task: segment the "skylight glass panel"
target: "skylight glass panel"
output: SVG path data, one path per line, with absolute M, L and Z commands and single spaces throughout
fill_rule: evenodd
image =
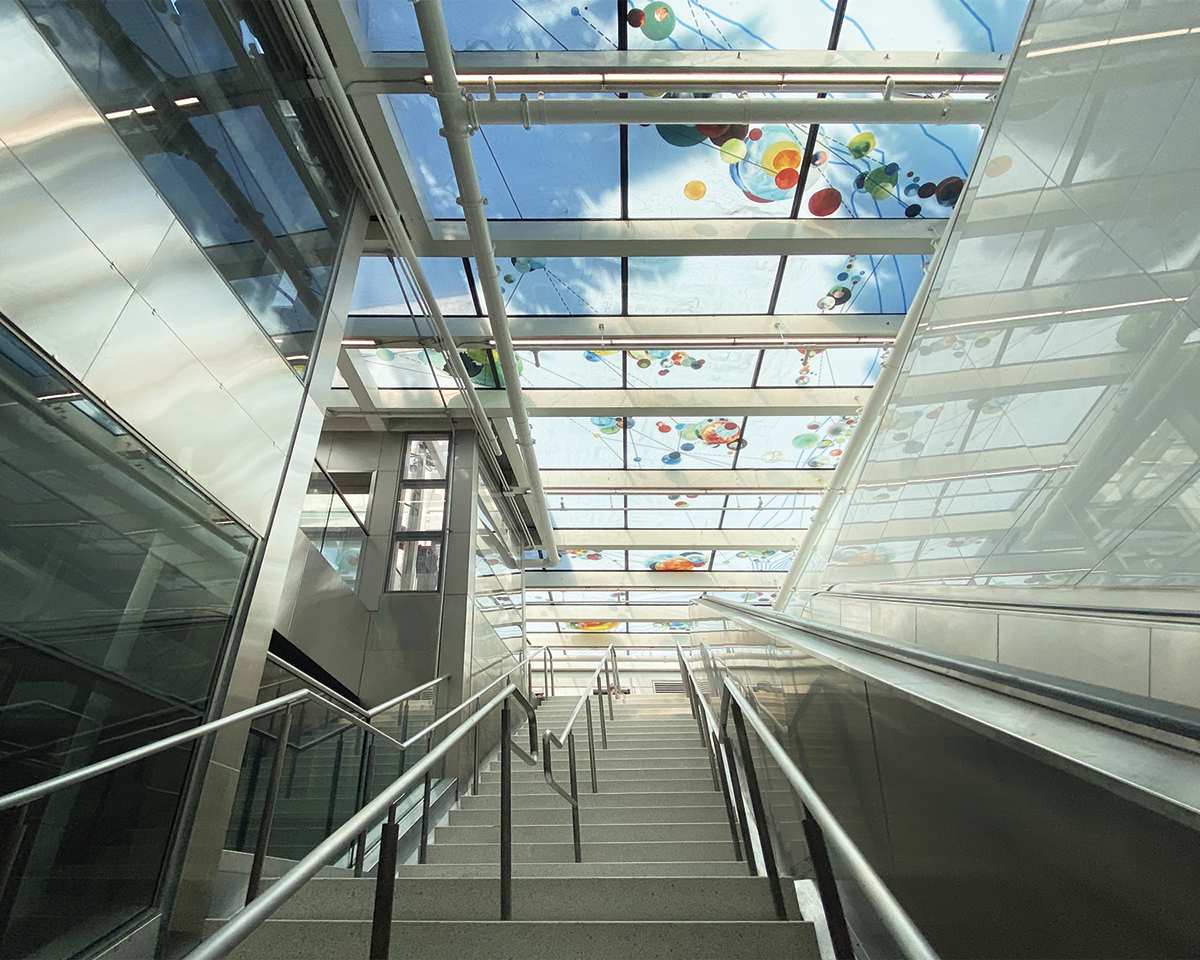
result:
M 622 469 L 624 464 L 625 419 L 599 416 L 593 418 L 531 417 L 531 429 L 537 445 L 536 450 L 539 466 L 543 469 Z
M 668 494 L 628 496 L 628 524 L 630 528 L 647 529 L 696 529 L 717 528 L 720 524 L 725 497 L 720 495 Z
M 574 570 L 598 570 L 602 571 L 625 570 L 625 552 L 620 550 L 606 550 L 570 549 L 561 551 L 561 557 L 559 565 L 553 569 L 557 571 Z
M 804 530 L 809 526 L 822 498 L 818 496 L 796 494 L 730 495 L 724 514 L 722 529 L 789 529 Z
M 629 257 L 629 312 L 634 315 L 685 315 L 766 313 L 780 258 L 772 256 L 730 256 L 708 257 Z
M 559 621 L 559 633 L 594 633 L 599 634 L 622 633 L 628 632 L 626 622 L 611 620 L 587 620 L 585 621 Z
M 607 352 L 600 357 L 590 351 L 519 351 L 518 356 L 521 369 L 521 382 L 524 387 L 535 389 L 546 388 L 560 389 L 583 388 L 620 388 L 622 383 L 621 356 L 619 352 Z
M 730 571 L 784 572 L 790 568 L 793 555 L 791 550 L 727 550 L 725 551 L 715 551 L 712 567 L 713 572 Z
M 686 50 L 759 50 L 824 48 L 832 23 L 832 6 L 816 0 L 790 0 L 784 13 L 777 0 L 707 0 L 703 2 L 645 2 L 629 2 L 627 38 L 629 49 Z
M 358 352 L 363 358 L 365 367 L 379 389 L 423 389 L 438 388 L 455 390 L 456 386 L 452 376 L 444 371 L 445 361 L 437 350 L 380 348 L 375 350 L 362 349 Z
M 685 619 L 670 621 L 629 621 L 628 626 L 628 632 L 638 634 L 685 633 L 689 631 L 690 625 Z
M 688 572 L 708 569 L 711 551 L 684 550 L 673 551 L 653 550 L 634 550 L 628 551 L 630 570 L 645 570 L 668 573 L 673 572 Z
M 1115 316 L 1090 318 L 1085 320 L 1066 322 L 1057 319 L 1051 323 L 1042 322 L 1012 329 L 1004 346 L 1001 364 L 1028 363 L 1118 352 L 1126 350 L 1116 338 L 1130 315 L 1122 314 Z M 1003 338 L 1004 330 L 976 334 L 975 338 L 995 336 Z
M 630 389 L 647 388 L 669 389 L 679 387 L 695 388 L 710 387 L 751 387 L 760 351 L 752 350 L 656 349 L 630 351 L 626 370 L 627 384 Z
M 627 595 L 628 603 L 672 603 L 685 604 L 697 600 L 701 595 L 699 591 L 629 591 Z
M 761 124 L 670 125 L 662 124 L 646 126 L 634 125 L 629 128 L 629 209 L 631 218 L 665 218 L 790 217 L 809 128 L 803 125 Z
M 565 3 L 560 0 L 521 0 L 520 4 L 507 0 L 453 0 L 442 5 L 450 42 L 456 51 L 497 50 L 576 50 L 615 49 L 617 45 L 616 6 L 611 3 Z M 358 0 L 356 8 L 372 51 L 419 51 L 423 48 L 412 3 L 408 0 Z
M 479 130 L 472 143 L 480 187 L 488 202 L 487 212 L 490 219 L 552 218 L 557 219 L 586 218 L 611 219 L 620 215 L 619 162 L 619 126 L 613 125 L 556 124 L 536 126 L 527 131 L 519 125 L 493 125 Z M 435 218 L 462 219 L 463 212 L 456 202 L 458 191 L 446 141 L 440 136 L 441 118 L 435 99 L 424 94 L 396 94 L 388 97 L 408 153 L 413 162 Z
M 764 605 L 768 605 L 776 599 L 777 593 L 773 591 L 760 591 L 749 590 L 745 591 L 709 591 L 704 595 L 732 602 L 753 603 Z M 694 624 L 692 629 L 697 629 L 699 624 Z
M 963 189 L 982 136 L 982 129 L 974 124 L 946 125 L 883 125 L 828 124 L 819 126 L 817 149 L 809 176 L 800 215 L 813 217 L 922 218 L 947 218 Z M 842 98 L 854 98 L 849 94 L 838 94 Z
M 624 497 L 620 495 L 570 495 L 548 494 L 547 499 L 552 521 L 555 527 L 560 529 L 601 528 L 622 528 L 624 524 Z
M 778 313 L 878 313 L 905 314 L 924 276 L 926 258 L 919 255 L 887 255 L 883 256 L 853 256 L 842 258 L 788 257 L 776 308 Z M 880 333 L 895 333 L 896 327 L 881 327 Z
M 739 455 L 738 468 L 833 468 L 853 432 L 854 418 L 832 417 L 776 417 L 752 416 L 747 419 L 745 431 L 746 447 Z
M 526 632 L 532 634 L 546 634 L 550 633 L 554 634 L 558 634 L 558 623 L 555 621 L 544 621 L 529 619 L 526 622 Z
M 638 417 L 628 431 L 629 465 L 631 469 L 687 468 L 692 469 L 732 469 L 735 454 L 743 446 L 741 424 L 743 419 L 722 417 L 700 418 Z
M 877 347 L 835 347 L 823 349 L 776 349 L 764 351 L 756 385 L 762 387 L 813 386 L 852 386 L 873 384 L 879 375 L 883 350 Z
M 1021 0 L 908 0 L 900 8 L 891 0 L 850 0 L 838 45 L 843 50 L 952 51 L 1008 53 L 1012 50 L 1028 5 Z
M 508 313 L 513 316 L 532 315 L 592 315 L 619 314 L 621 310 L 621 277 L 620 260 L 616 258 L 571 258 L 518 257 L 498 260 L 501 287 Z

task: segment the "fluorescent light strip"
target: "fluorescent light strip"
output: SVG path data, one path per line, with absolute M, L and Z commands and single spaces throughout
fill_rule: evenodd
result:
M 79 399 L 84 395 L 79 392 L 61 393 L 36 397 L 40 401 L 44 402 Z
M 586 349 L 612 347 L 634 349 L 641 347 L 740 347 L 789 347 L 807 344 L 827 346 L 891 345 L 896 338 L 891 336 L 869 337 L 832 337 L 821 335 L 791 334 L 778 334 L 774 336 L 736 337 L 718 338 L 681 336 L 656 338 L 641 337 L 631 338 L 601 338 L 593 333 L 584 337 L 573 339 L 513 339 L 514 346 L 520 349 L 550 348 L 559 347 Z M 495 341 L 488 339 L 488 345 L 495 347 Z
M 361 347 L 365 347 L 372 348 L 377 346 L 377 341 L 370 339 L 343 339 L 340 346 Z
M 140 107 L 109 112 L 104 115 L 107 120 L 123 119 L 131 116 L 135 114 L 140 115 L 147 115 L 155 112 L 155 107 L 150 105 Z M 191 97 L 181 98 L 174 101 L 175 105 L 179 107 L 185 107 L 197 105 L 201 100 L 197 97 L 193 96 Z
M 632 496 L 649 495 L 679 496 L 698 495 L 737 496 L 741 495 L 752 496 L 765 494 L 774 496 L 807 495 L 823 495 L 827 488 L 800 487 L 778 488 L 741 487 L 733 488 L 645 488 L 609 487 L 607 488 L 546 488 L 546 495 L 570 495 Z M 827 470 L 807 470 L 816 473 L 833 473 L 832 468 Z M 796 509 L 817 509 L 814 507 L 799 507 Z M 595 509 L 625 509 L 615 507 Z
M 1048 48 L 1029 52 L 1026 58 L 1034 58 L 1057 54 L 1122 45 L 1149 40 L 1180 36 L 1200 33 L 1200 27 L 1180 29 L 1120 37 Z

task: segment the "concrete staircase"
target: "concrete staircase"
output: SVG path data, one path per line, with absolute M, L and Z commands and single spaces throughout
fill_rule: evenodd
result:
M 391 957 L 538 960 L 542 958 L 747 958 L 788 960 L 820 956 L 812 923 L 776 919 L 766 879 L 749 876 L 745 863 L 736 860 L 722 796 L 713 786 L 709 765 L 687 702 L 682 695 L 627 696 L 615 703 L 616 719 L 608 722 L 608 750 L 601 749 L 598 719 L 595 723 L 599 793 L 591 794 L 585 723 L 581 717 L 575 730 L 579 771 L 583 863 L 574 863 L 569 805 L 546 785 L 541 771 L 513 758 L 513 920 L 499 920 L 499 759 L 482 772 L 478 795 L 465 796 L 434 831 L 427 864 L 398 867 Z M 319 878 L 310 882 L 232 955 L 247 958 L 366 958 L 369 950 L 374 880 Z M 547 700 L 538 711 L 539 730 L 561 731 L 578 698 L 570 696 Z M 554 755 L 555 779 L 568 782 L 566 749 Z

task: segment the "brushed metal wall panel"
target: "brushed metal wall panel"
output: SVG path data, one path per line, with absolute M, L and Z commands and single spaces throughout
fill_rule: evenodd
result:
M 1006 664 L 1072 678 L 1145 696 L 1149 694 L 1150 656 L 1150 627 L 1125 623 L 1115 623 L 1002 613 L 999 617 L 999 661 Z
M 175 217 L 129 155 L 123 144 L 64 68 L 36 28 L 13 2 L 0 5 L 0 33 L 5 37 L 4 54 L 0 59 L 0 137 L 77 225 L 131 283 L 135 283 Z
M 1150 650 L 1150 696 L 1200 708 L 1200 686 L 1196 679 L 1200 674 L 1200 630 L 1182 628 L 1169 628 L 1153 627 L 1151 631 Z
M 7 148 L 0 147 L 0 310 L 75 375 L 82 377 L 133 293 L 129 285 Z
M 303 391 L 300 381 L 195 243 L 182 224 L 175 222 L 166 234 L 137 285 L 137 291 L 198 360 L 281 450 L 286 446 L 295 427 Z M 262 478 L 274 489 L 279 477 Z
M 980 611 L 965 611 L 954 608 L 931 606 L 922 606 L 917 609 L 915 635 L 917 644 L 935 652 L 957 654 L 993 661 L 997 660 L 997 616 L 994 612 Z
M 201 364 L 143 298 L 135 295 L 126 307 L 84 378 L 86 384 L 180 466 L 184 471 L 261 535 L 265 531 L 284 464 L 284 454 Z

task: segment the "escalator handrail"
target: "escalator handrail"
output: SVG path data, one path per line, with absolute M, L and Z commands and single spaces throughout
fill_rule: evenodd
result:
M 740 692 L 732 678 L 725 678 L 723 685 L 719 725 L 723 737 L 730 714 L 730 703 L 736 703 L 744 719 L 755 731 L 763 745 L 822 832 L 826 845 L 836 849 L 839 861 L 847 875 L 851 876 L 908 960 L 937 960 L 937 955 L 915 924 L 881 879 L 783 747 L 770 731 L 755 709 Z
M 796 618 L 777 611 L 744 605 L 706 596 L 702 602 L 724 609 L 746 620 L 760 619 L 826 640 L 965 680 L 977 679 L 1059 702 L 1134 724 L 1200 742 L 1200 723 L 1172 714 L 1087 692 L 1068 686 L 1016 673 L 980 662 L 976 663 L 949 654 L 940 654 L 866 634 L 844 627 Z

